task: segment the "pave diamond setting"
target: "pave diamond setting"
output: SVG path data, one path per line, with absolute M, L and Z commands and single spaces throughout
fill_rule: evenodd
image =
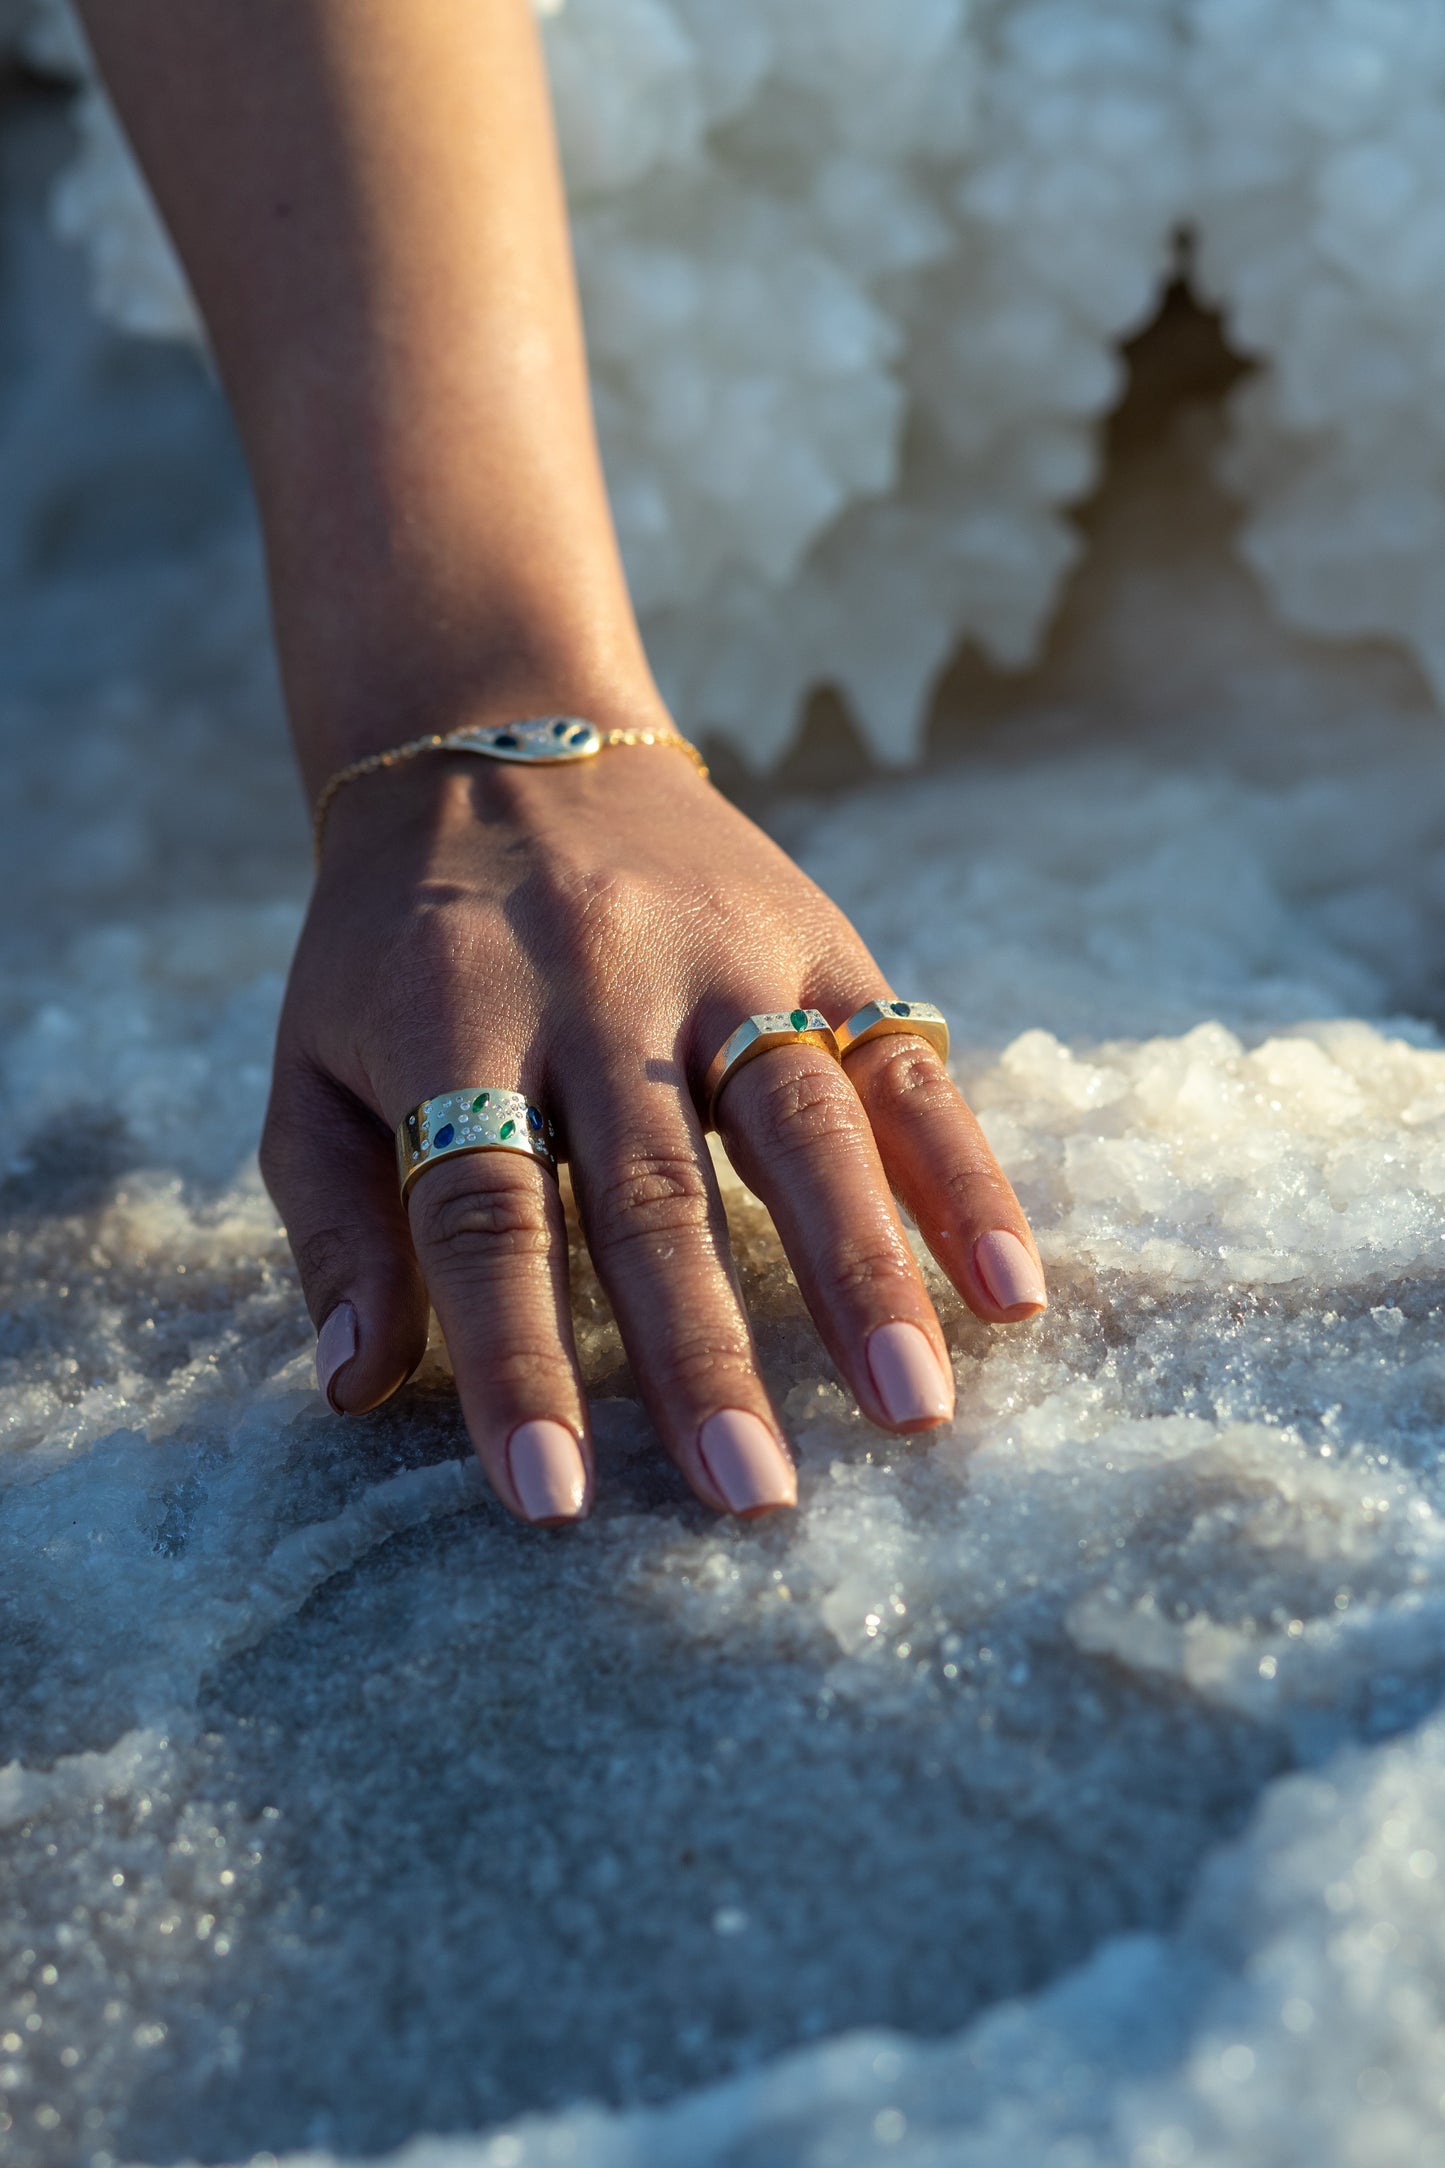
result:
M 404 1197 L 416 1176 L 437 1158 L 493 1149 L 516 1151 L 555 1167 L 556 1128 L 519 1091 L 471 1086 L 426 1100 L 404 1118 L 396 1133 L 398 1171 Z

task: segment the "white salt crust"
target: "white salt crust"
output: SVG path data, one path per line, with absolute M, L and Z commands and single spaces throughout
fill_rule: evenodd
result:
M 1040 1230 L 1054 1303 L 1026 1332 L 983 1329 L 938 1287 L 959 1382 L 958 1420 L 933 1441 L 892 1444 L 863 1424 L 827 1366 L 765 1219 L 729 1179 L 731 1223 L 766 1367 L 801 1461 L 801 1512 L 749 1528 L 714 1521 L 660 1464 L 583 1252 L 574 1293 L 604 1476 L 594 1522 L 545 1540 L 506 1521 L 469 1464 L 441 1349 L 388 1412 L 340 1424 L 315 1392 L 307 1319 L 252 1157 L 279 989 L 307 879 L 306 838 L 265 662 L 257 553 L 210 395 L 185 357 L 126 349 L 97 332 L 26 209 L 38 165 L 0 128 L 0 468 L 0 849 L 10 909 L 0 917 L 0 2136 L 6 2168 L 400 2157 L 411 2168 L 857 2168 L 1406 2168 L 1437 2157 L 1445 2084 L 1444 1635 L 1445 1052 L 1435 1027 L 1445 935 L 1445 780 L 1437 715 L 1403 671 L 1286 639 L 1230 573 L 1201 416 L 1153 438 L 1115 478 L 1071 623 L 1009 722 L 959 764 L 768 815 L 859 922 L 895 983 L 950 1013 L 965 1081 Z
M 1227 473 L 1250 509 L 1240 545 L 1280 610 L 1312 631 L 1395 637 L 1445 686 L 1445 341 L 1438 302 L 1445 260 L 1438 174 L 1445 149 L 1445 18 L 1412 0 L 889 0 L 729 0 L 572 0 L 543 9 L 591 343 L 599 423 L 629 572 L 664 689 L 692 728 L 723 734 L 758 768 L 789 745 L 809 686 L 840 684 L 877 756 L 900 763 L 916 754 L 929 684 L 962 637 L 1010 665 L 1032 658 L 1077 544 L 1061 510 L 1086 492 L 1096 467 L 1098 424 L 1119 387 L 1116 341 L 1146 321 L 1177 264 L 1176 235 L 1192 234 L 1200 288 L 1219 302 L 1236 344 L 1264 365 L 1238 396 Z M 99 305 L 119 323 L 166 338 L 196 334 L 188 295 L 106 104 L 92 86 L 78 105 L 79 148 L 54 197 L 60 230 L 86 244 Z M 9 0 L 42 64 L 90 79 L 64 0 Z

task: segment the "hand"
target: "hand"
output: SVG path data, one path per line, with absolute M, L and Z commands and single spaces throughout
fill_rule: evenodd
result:
M 591 1252 L 657 1431 L 698 1496 L 717 1510 L 751 1514 L 795 1502 L 795 1474 L 756 1362 L 697 1103 L 708 1061 L 747 1014 L 812 1005 L 835 1023 L 891 989 L 848 921 L 797 867 L 672 749 L 612 748 L 584 765 L 536 770 L 441 754 L 350 784 L 338 795 L 281 1022 L 261 1166 L 290 1235 L 318 1340 L 318 1370 L 335 1409 L 356 1414 L 388 1398 L 422 1357 L 430 1296 L 445 1336 L 469 1433 L 499 1498 L 525 1520 L 576 1519 L 591 1502 L 592 1455 L 570 1324 L 563 1217 L 554 1179 L 530 1158 L 496 1151 L 438 1162 L 398 1201 L 392 1130 L 422 1098 L 472 1083 L 520 1088 L 556 1122 Z M 1017 1321 L 1044 1307 L 1043 1275 L 1021 1207 L 941 1063 L 920 1040 L 894 1035 L 863 1045 L 841 1066 L 806 1044 L 775 1050 L 739 1069 L 721 1092 L 716 1116 L 730 1160 L 770 1210 L 820 1334 L 867 1417 L 893 1432 L 927 1429 L 952 1415 L 953 1381 L 942 1332 L 896 1213 L 891 1184 L 965 1300 L 986 1321 Z

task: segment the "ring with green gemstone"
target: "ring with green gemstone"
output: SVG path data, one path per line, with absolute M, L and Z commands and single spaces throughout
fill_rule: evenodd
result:
M 838 1028 L 836 1035 L 841 1060 L 858 1045 L 883 1035 L 906 1034 L 922 1038 L 943 1061 L 947 1060 L 950 1042 L 948 1025 L 941 1011 L 931 1004 L 885 999 L 868 1003 L 856 1011 Z
M 805 1044 L 818 1046 L 836 1060 L 841 1056 L 835 1034 L 819 1010 L 796 1008 L 788 1012 L 769 1012 L 749 1016 L 732 1032 L 714 1056 L 706 1071 L 703 1088 L 707 1127 L 714 1127 L 717 1102 L 726 1083 L 737 1069 L 758 1056 L 784 1045 Z
M 428 1098 L 408 1113 L 396 1128 L 397 1163 L 403 1202 L 420 1174 L 440 1160 L 469 1153 L 500 1150 L 528 1155 L 556 1174 L 557 1141 L 554 1125 L 519 1091 L 491 1086 L 472 1085 Z

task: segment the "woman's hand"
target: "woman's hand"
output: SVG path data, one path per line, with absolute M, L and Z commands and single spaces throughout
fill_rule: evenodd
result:
M 588 1510 L 593 1460 L 570 1323 L 563 1218 L 555 1183 L 536 1161 L 503 1151 L 466 1155 L 430 1166 L 399 1203 L 392 1136 L 401 1115 L 424 1098 L 469 1084 L 519 1088 L 555 1121 L 591 1252 L 658 1434 L 698 1495 L 713 1508 L 748 1514 L 794 1502 L 795 1473 L 757 1366 L 698 1104 L 707 1063 L 734 1027 L 751 1013 L 814 1006 L 835 1023 L 891 989 L 848 921 L 797 867 L 671 749 L 614 748 L 579 766 L 531 769 L 437 754 L 351 784 L 337 798 L 283 1013 L 261 1162 L 297 1257 L 331 1405 L 355 1414 L 389 1397 L 422 1357 L 430 1296 L 446 1338 L 469 1431 L 498 1496 L 530 1522 L 568 1521 Z M 899 1194 L 963 1298 L 987 1321 L 1020 1320 L 1044 1306 L 1043 1276 L 1023 1213 L 973 1117 L 926 1044 L 896 1035 L 858 1047 L 845 1068 L 805 1043 L 775 1050 L 741 1068 L 720 1093 L 716 1118 L 731 1161 L 770 1210 L 822 1338 L 869 1419 L 893 1431 L 923 1430 L 952 1414 L 953 1382 L 944 1339 L 889 1191 Z
M 794 1475 L 757 1369 L 696 1101 L 709 1059 L 743 1017 L 804 1003 L 839 1021 L 889 989 L 854 933 L 823 895 L 673 750 L 633 747 L 573 767 L 531 770 L 439 753 L 352 782 L 338 796 L 283 1018 L 262 1163 L 294 1244 L 332 1404 L 359 1412 L 394 1392 L 423 1353 L 429 1293 L 446 1336 L 469 1429 L 500 1497 L 528 1520 L 571 1519 L 587 1507 L 592 1464 L 568 1315 L 562 1218 L 552 1179 L 530 1158 L 499 1152 L 443 1160 L 398 1202 L 391 1129 L 420 1100 L 466 1084 L 518 1086 L 558 1124 L 589 1243 L 658 1432 L 700 1496 L 718 1509 L 752 1513 L 793 1500 Z M 309 795 L 344 765 L 432 728 L 566 709 L 612 724 L 662 721 L 622 571 L 589 409 L 588 376 L 542 57 L 528 7 L 376 0 L 130 0 L 122 10 L 82 0 L 92 40 L 190 276 L 240 426 L 263 520 L 283 680 Z M 891 1181 L 964 1296 L 987 1319 L 1020 1317 L 1043 1304 L 1043 1278 L 1017 1202 L 940 1065 L 923 1045 L 893 1037 L 858 1048 L 847 1069 L 803 1045 L 767 1053 L 726 1083 L 717 1111 L 728 1153 L 771 1210 L 821 1333 L 870 1418 L 902 1431 L 945 1420 L 953 1403 L 943 1339 L 889 1195 Z

